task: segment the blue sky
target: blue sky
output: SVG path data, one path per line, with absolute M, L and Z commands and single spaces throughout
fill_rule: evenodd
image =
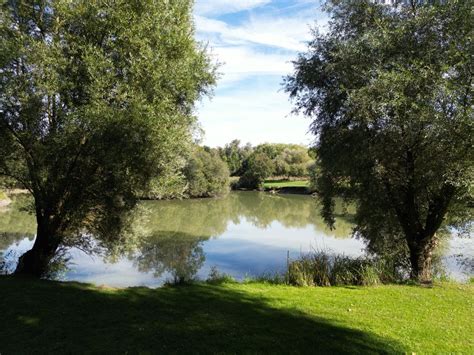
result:
M 306 50 L 306 43 L 310 38 L 310 28 L 316 26 L 325 26 L 328 18 L 321 11 L 321 1 L 314 0 L 196 0 L 194 12 L 197 40 L 208 43 L 214 60 L 222 64 L 219 70 L 221 75 L 212 100 L 204 99 L 198 106 L 197 113 L 201 126 L 204 130 L 203 144 L 211 146 L 222 146 L 234 139 L 239 139 L 244 143 L 249 142 L 255 145 L 266 142 L 296 143 L 309 144 L 313 138 L 308 132 L 309 119 L 291 115 L 291 104 L 286 93 L 282 91 L 281 83 L 284 76 L 292 72 L 291 60 L 295 59 L 298 52 Z

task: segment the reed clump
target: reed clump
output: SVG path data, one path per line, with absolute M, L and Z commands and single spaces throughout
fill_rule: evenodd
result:
M 391 262 L 380 258 L 362 257 L 355 258 L 343 255 L 334 255 L 327 251 L 315 251 L 308 254 L 302 255 L 297 259 L 288 263 L 287 279 L 289 284 L 297 286 L 332 286 L 359 285 L 368 286 L 395 282 L 403 280 L 403 276 Z

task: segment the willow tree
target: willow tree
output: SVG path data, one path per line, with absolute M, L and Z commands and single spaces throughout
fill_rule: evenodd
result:
M 468 205 L 472 203 L 473 161 L 473 91 L 474 55 L 473 38 L 474 14 L 472 1 L 453 1 L 446 4 L 416 5 L 393 7 L 373 4 L 369 1 L 329 1 L 326 5 L 331 17 L 327 33 L 315 33 L 306 53 L 302 53 L 294 63 L 295 73 L 286 79 L 285 88 L 295 102 L 295 111 L 304 113 L 312 118 L 312 130 L 315 134 L 320 168 L 318 188 L 324 202 L 322 213 L 328 223 L 333 224 L 334 196 L 343 196 L 357 205 L 356 233 L 369 241 L 368 247 L 376 251 L 388 246 L 406 251 L 412 278 L 422 281 L 430 281 L 432 254 L 438 242 L 440 233 L 452 224 L 460 226 L 472 219 Z
M 21 256 L 16 270 L 16 274 L 43 275 L 58 248 L 65 245 L 78 245 L 83 248 L 90 246 L 89 236 L 93 235 L 100 244 L 116 242 L 126 222 L 126 218 L 137 202 L 137 191 L 143 191 L 149 182 L 188 141 L 194 124 L 193 105 L 203 94 L 207 94 L 214 82 L 214 69 L 205 51 L 194 39 L 191 0 L 168 1 L 84 0 L 9 0 L 1 5 L 0 26 L 0 174 L 16 180 L 33 194 L 37 226 L 37 235 L 32 249 Z

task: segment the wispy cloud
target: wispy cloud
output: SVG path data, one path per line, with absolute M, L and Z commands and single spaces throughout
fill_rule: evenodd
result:
M 218 44 L 224 43 L 228 45 L 233 45 L 249 43 L 280 48 L 292 51 L 299 51 L 304 50 L 306 41 L 310 40 L 309 30 L 314 20 L 310 18 L 276 17 L 252 15 L 248 20 L 241 24 L 236 26 L 229 25 L 222 21 L 217 20 L 201 16 L 196 16 L 196 24 L 201 38 L 211 38 Z
M 216 61 L 223 63 L 219 70 L 222 75 L 212 101 L 206 101 L 200 105 L 198 115 L 206 133 L 204 143 L 212 146 L 221 145 L 235 138 L 255 144 L 267 141 L 281 142 L 307 143 L 312 139 L 307 134 L 308 121 L 299 118 L 288 118 L 291 106 L 286 95 L 280 91 L 282 78 L 293 70 L 291 61 L 295 59 L 298 52 L 305 50 L 307 41 L 311 39 L 310 30 L 314 25 L 323 26 L 328 22 L 319 10 L 319 3 L 312 0 L 240 0 L 236 1 L 224 0 L 196 0 L 195 19 L 198 40 L 209 43 Z
M 219 81 L 219 88 L 223 89 L 231 85 L 237 85 L 239 81 L 247 80 L 250 77 L 259 77 L 271 75 L 280 77 L 285 74 L 291 72 L 292 68 L 291 60 L 295 58 L 292 54 L 285 53 L 269 52 L 265 53 L 251 47 L 241 46 L 233 46 L 229 47 L 217 47 L 213 49 L 213 55 L 216 61 L 222 63 L 219 71 L 222 75 Z
M 239 11 L 248 10 L 267 4 L 271 2 L 271 0 L 199 0 L 201 1 L 196 1 L 195 10 L 197 14 L 206 15 L 218 15 L 239 12 Z
M 213 98 L 211 102 L 204 102 L 199 109 L 203 127 L 205 131 L 204 143 L 211 146 L 222 146 L 233 139 L 237 138 L 244 142 L 255 144 L 266 142 L 298 143 L 309 144 L 313 138 L 308 133 L 308 122 L 305 118 L 289 115 L 291 108 L 288 98 L 285 93 L 275 90 L 281 77 L 277 76 L 271 79 L 263 78 L 248 86 L 243 86 L 239 89 L 221 93 Z

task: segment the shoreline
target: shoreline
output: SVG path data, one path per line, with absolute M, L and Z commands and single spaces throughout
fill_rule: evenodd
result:
M 232 188 L 231 191 L 246 191 L 265 192 L 273 194 L 283 194 L 306 195 L 312 195 L 316 193 L 308 188 L 309 187 L 290 186 L 286 186 L 288 187 L 266 187 L 260 190 L 259 189 L 239 188 Z

